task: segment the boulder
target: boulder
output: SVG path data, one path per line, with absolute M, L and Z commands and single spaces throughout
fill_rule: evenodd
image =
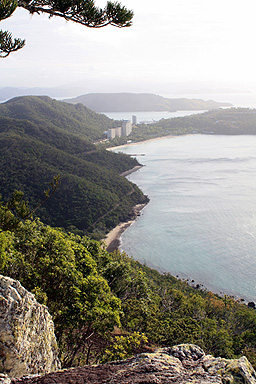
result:
M 202 349 L 195 345 L 191 344 L 183 344 L 176 346 L 157 350 L 153 353 L 144 353 L 123 361 L 119 361 L 101 365 L 89 367 L 89 366 L 56 372 L 39 377 L 30 377 L 13 380 L 10 384 L 80 384 L 84 383 L 89 384 L 167 384 L 173 383 L 180 384 L 252 384 L 256 384 L 256 375 L 254 369 L 245 357 L 238 359 L 232 359 L 216 358 L 210 355 L 206 355 Z
M 58 359 L 58 355 L 57 344 L 54 332 L 54 325 L 51 317 L 46 307 L 38 303 L 33 295 L 29 292 L 17 281 L 10 278 L 0 275 L 0 373 L 6 374 L 10 377 L 18 377 L 29 374 L 43 374 L 60 369 L 60 363 Z M 5 380 L 3 375 L 1 381 Z

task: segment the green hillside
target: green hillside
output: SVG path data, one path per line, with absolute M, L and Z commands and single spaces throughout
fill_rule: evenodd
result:
M 0 273 L 19 280 L 25 288 L 34 293 L 38 301 L 48 306 L 54 321 L 60 357 L 64 368 L 125 358 L 142 351 L 154 350 L 158 346 L 167 346 L 183 343 L 196 343 L 208 353 L 229 358 L 246 355 L 256 367 L 256 315 L 254 303 L 245 304 L 230 297 L 221 297 L 202 289 L 196 284 L 192 287 L 168 274 L 161 274 L 135 261 L 124 253 L 116 252 L 109 254 L 100 242 L 43 224 L 39 219 L 19 219 L 25 207 L 18 199 L 20 195 L 16 193 L 16 199 L 6 202 L 0 201 Z M 118 174 L 137 165 L 137 161 L 127 156 L 97 149 L 87 137 L 86 128 L 81 132 L 69 115 L 70 130 L 50 123 L 50 119 L 43 119 L 43 111 L 33 112 L 33 103 L 48 108 L 47 98 L 25 98 L 26 111 L 30 111 L 32 118 L 22 110 L 22 99 L 18 99 L 21 118 L 18 113 L 13 118 L 10 112 L 14 110 L 12 102 L 6 103 L 1 110 L 0 133 L 0 191 L 7 201 L 14 189 L 23 189 L 32 209 L 44 198 L 43 190 L 48 188 L 49 183 L 54 175 L 61 174 L 61 185 L 54 195 L 37 211 L 44 222 L 70 229 L 74 232 L 101 234 L 129 214 L 131 207 L 138 202 L 145 202 L 146 198 L 138 188 Z M 2 113 L 4 108 L 7 116 Z
M 170 346 L 182 343 L 195 343 L 211 354 L 232 359 L 245 354 L 256 367 L 256 313 L 253 302 L 248 306 L 227 296 L 221 297 L 196 287 L 192 287 L 168 274 L 162 274 L 138 263 L 123 253 L 116 252 L 111 255 L 102 247 L 101 243 L 88 238 L 66 233 L 42 224 L 39 220 L 13 221 L 13 214 L 0 201 L 0 273 L 18 280 L 30 291 L 32 291 L 40 302 L 47 305 L 53 318 L 59 349 L 59 354 L 63 367 L 71 367 L 126 358 L 130 355 L 145 351 L 152 351 L 158 346 Z
M 87 108 L 81 104 L 75 105 L 60 102 L 47 96 L 25 96 L 12 99 L 0 105 L 0 116 L 25 120 L 35 123 L 39 127 L 47 132 L 53 128 L 57 128 L 68 133 L 85 136 L 87 140 L 93 141 L 103 137 L 103 132 L 112 127 L 113 121 L 104 115 L 100 115 Z
M 47 97 L 19 97 L 0 105 L 0 193 L 7 200 L 15 189 L 22 190 L 29 200 L 32 210 L 44 199 L 44 192 L 55 175 L 60 175 L 60 186 L 52 197 L 41 207 L 37 210 L 37 214 L 47 224 L 73 230 L 78 230 L 82 233 L 94 233 L 100 237 L 107 230 L 118 224 L 119 221 L 125 219 L 135 204 L 145 202 L 146 198 L 137 187 L 118 174 L 139 165 L 137 161 L 125 155 L 115 154 L 98 148 L 92 143 L 113 121 L 104 116 L 95 113 L 82 106 L 75 106 L 62 103 Z
M 242 108 L 232 108 L 230 109 L 224 109 L 214 110 L 189 116 L 167 119 L 163 119 L 156 123 L 145 125 L 147 124 L 141 124 L 134 128 L 129 138 L 134 141 L 139 141 L 162 136 L 171 135 L 178 135 L 196 133 L 206 134 L 233 135 L 247 134 L 252 135 L 256 135 L 256 109 Z M 116 138 L 114 144 L 121 143 L 122 138 Z
M 141 111 L 165 111 L 188 110 L 207 110 L 215 108 L 219 108 L 222 106 L 232 106 L 228 103 L 220 103 L 210 100 L 206 101 L 201 99 L 188 99 L 184 98 L 176 99 L 170 99 L 157 95 L 145 93 L 138 94 L 132 93 L 93 93 L 91 94 L 82 95 L 75 98 L 64 100 L 70 103 L 80 103 L 97 112 L 120 112 L 128 111 L 126 112 L 134 111 L 132 112 Z

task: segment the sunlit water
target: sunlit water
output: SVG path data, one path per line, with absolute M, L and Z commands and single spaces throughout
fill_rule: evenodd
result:
M 103 112 L 103 115 L 104 114 L 110 118 L 117 120 L 132 120 L 132 115 L 136 116 L 137 123 L 151 123 L 159 121 L 161 119 L 167 119 L 177 117 L 182 117 L 191 115 L 206 112 L 203 110 L 189 110 L 185 111 L 177 111 L 173 112 L 167 111 L 150 111 L 142 112 L 144 111 L 130 112 Z
M 193 99 L 212 100 L 224 103 L 231 103 L 235 107 L 243 107 L 256 108 L 256 92 L 251 92 L 249 93 L 235 93 L 197 94 L 175 94 L 161 95 L 171 99 L 184 98 Z M 113 119 L 118 120 L 132 120 L 132 115 L 136 115 L 138 123 L 146 122 L 153 123 L 154 121 L 158 121 L 163 118 L 165 119 L 190 115 L 205 112 L 203 111 L 197 111 L 178 111 L 174 112 L 164 111 L 152 111 L 142 112 L 144 111 L 136 112 L 104 112 L 107 116 Z
M 167 271 L 182 278 L 189 278 L 215 292 L 222 292 L 246 299 L 256 301 L 256 142 L 256 136 L 228 136 L 190 135 L 141 143 L 121 148 L 124 153 L 144 154 L 137 159 L 146 166 L 130 175 L 129 179 L 135 183 L 149 196 L 150 202 L 135 223 L 124 232 L 121 241 L 121 248 L 136 259 L 161 271 Z

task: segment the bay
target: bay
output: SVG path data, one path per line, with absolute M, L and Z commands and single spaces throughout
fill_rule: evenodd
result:
M 205 110 L 188 110 L 186 111 L 177 111 L 173 112 L 167 111 L 148 111 L 142 112 L 144 111 L 130 112 L 103 112 L 106 116 L 112 119 L 119 120 L 128 120 L 132 121 L 132 115 L 136 116 L 137 122 L 138 123 L 151 123 L 159 121 L 161 119 L 167 119 L 177 117 L 182 117 L 191 115 L 205 112 Z
M 184 93 L 180 94 L 176 93 L 170 94 L 162 94 L 162 96 L 167 98 L 174 99 L 185 98 L 189 99 L 193 99 L 212 100 L 224 103 L 231 103 L 235 107 L 256 108 L 256 93 L 251 91 L 250 92 L 230 93 L 200 93 L 192 94 Z M 179 117 L 206 112 L 202 110 L 198 111 L 194 110 L 192 111 L 178 111 L 174 112 L 164 111 L 128 112 L 103 112 L 104 114 L 113 119 L 118 120 L 132 120 L 132 115 L 136 115 L 138 123 L 146 122 L 151 123 L 158 121 L 163 118 L 166 119 L 175 117 Z
M 213 292 L 229 294 L 250 301 L 256 301 L 256 136 L 231 136 L 192 135 L 160 139 L 126 146 L 115 150 L 130 154 L 144 154 L 137 159 L 145 166 L 127 177 L 136 184 L 150 197 L 150 202 L 142 212 L 141 216 L 123 234 L 121 240 L 121 248 L 137 260 L 163 272 L 169 272 L 173 275 L 192 280 Z

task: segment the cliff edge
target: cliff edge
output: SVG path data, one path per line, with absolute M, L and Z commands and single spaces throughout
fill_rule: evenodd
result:
M 46 307 L 38 303 L 33 294 L 29 292 L 17 281 L 10 278 L 0 275 L 0 373 L 6 374 L 10 377 L 18 377 L 28 374 L 43 374 L 60 369 L 60 364 L 57 355 L 58 351 L 54 331 L 54 325 L 51 317 Z
M 190 344 L 183 344 L 173 347 L 160 349 L 152 353 L 147 353 L 141 354 L 127 360 L 89 367 L 89 366 L 56 372 L 39 377 L 30 377 L 22 378 L 10 381 L 11 384 L 80 384 L 84 383 L 89 384 L 167 384 L 173 383 L 184 384 L 242 384 L 240 383 L 252 384 L 256 384 L 256 375 L 254 369 L 245 357 L 238 359 L 232 359 L 216 358 L 210 355 L 205 355 L 204 351 L 196 345 Z

